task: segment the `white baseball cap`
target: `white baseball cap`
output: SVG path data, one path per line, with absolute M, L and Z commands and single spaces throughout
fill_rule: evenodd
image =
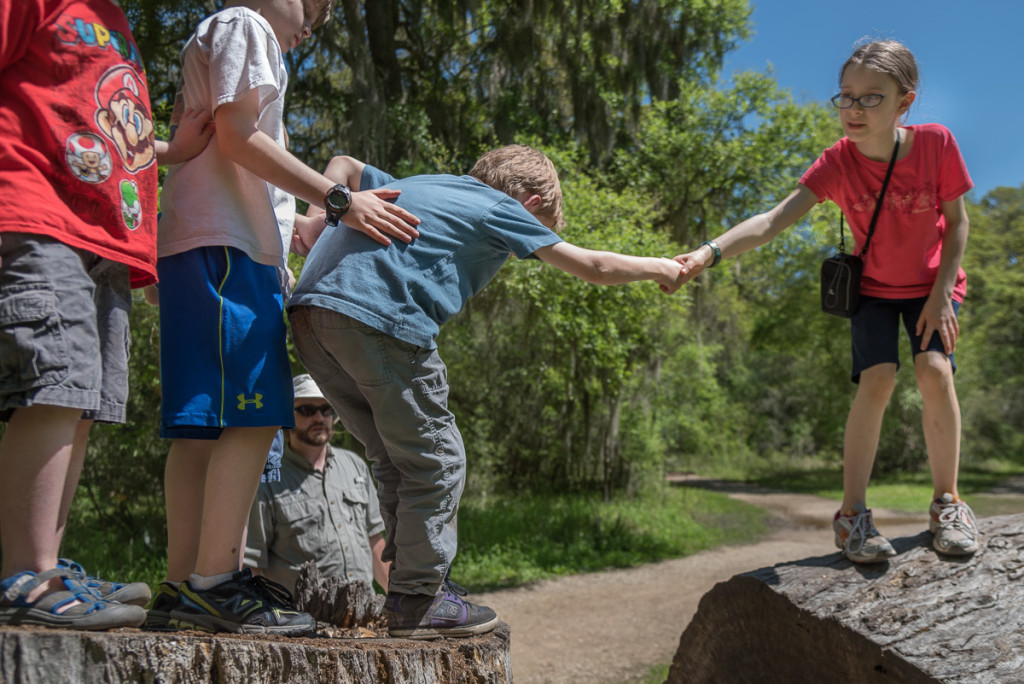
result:
M 309 374 L 303 374 L 293 377 L 293 393 L 295 399 L 312 398 L 324 398 L 324 395 L 313 379 Z

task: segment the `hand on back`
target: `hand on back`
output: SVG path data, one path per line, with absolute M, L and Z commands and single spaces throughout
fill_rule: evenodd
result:
M 409 244 L 419 233 L 416 227 L 420 222 L 414 215 L 390 201 L 399 196 L 401 191 L 382 188 L 352 193 L 352 204 L 341 220 L 347 226 L 364 233 L 381 244 L 391 245 L 389 235 Z

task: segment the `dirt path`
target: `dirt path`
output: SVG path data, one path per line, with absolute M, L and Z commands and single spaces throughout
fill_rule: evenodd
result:
M 837 502 L 808 495 L 775 492 L 731 483 L 691 480 L 692 485 L 707 487 L 764 508 L 773 517 L 772 532 L 760 542 L 751 545 L 724 547 L 683 558 L 631 569 L 565 577 L 515 589 L 472 595 L 473 599 L 493 608 L 512 628 L 512 668 L 516 684 L 622 684 L 647 673 L 651 667 L 671 662 L 683 631 L 696 611 L 700 598 L 717 583 L 743 572 L 801 558 L 830 555 L 840 558 L 834 547 L 830 522 Z M 927 516 L 874 509 L 876 525 L 891 538 L 916 535 L 927 527 Z M 971 500 L 979 516 L 1024 511 L 1023 482 L 1009 485 L 1003 493 Z

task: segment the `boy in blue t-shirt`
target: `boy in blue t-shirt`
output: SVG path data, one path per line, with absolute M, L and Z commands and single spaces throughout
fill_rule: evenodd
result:
M 679 288 L 685 271 L 672 259 L 629 256 L 580 248 L 564 241 L 555 232 L 562 224 L 560 183 L 554 166 L 546 156 L 531 148 L 514 144 L 483 155 L 468 176 L 417 176 L 399 180 L 345 156 L 333 159 L 324 174 L 354 190 L 384 187 L 402 191 L 395 203 L 416 214 L 424 229 L 416 241 L 383 250 L 355 232 L 329 226 L 311 251 L 289 305 L 292 330 L 301 359 L 338 414 L 347 430 L 365 445 L 378 485 L 378 495 L 388 537 L 382 559 L 392 563 L 386 605 L 391 636 L 413 638 L 457 637 L 485 633 L 498 623 L 493 610 L 464 601 L 465 592 L 447 577 L 457 549 L 456 515 L 465 480 L 465 449 L 453 415 L 447 408 L 447 372 L 435 346 L 440 326 L 491 280 L 511 253 L 520 258 L 532 256 L 591 283 L 607 285 L 654 279 L 667 294 Z

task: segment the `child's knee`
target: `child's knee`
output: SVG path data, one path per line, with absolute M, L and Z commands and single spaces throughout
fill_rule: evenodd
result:
M 895 387 L 895 364 L 880 364 L 864 370 L 861 374 L 858 385 L 858 395 L 867 397 L 880 402 L 887 402 Z
M 915 374 L 920 392 L 924 395 L 931 393 L 947 393 L 953 390 L 953 376 L 951 364 L 948 357 L 938 352 L 921 352 L 915 359 Z

